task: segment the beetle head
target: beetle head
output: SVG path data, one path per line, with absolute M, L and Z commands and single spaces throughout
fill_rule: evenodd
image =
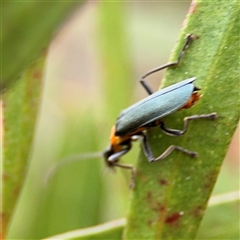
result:
M 112 167 L 114 166 L 113 162 L 109 160 L 109 157 L 114 153 L 111 147 L 112 146 L 108 146 L 103 152 L 103 157 L 105 162 L 108 167 Z

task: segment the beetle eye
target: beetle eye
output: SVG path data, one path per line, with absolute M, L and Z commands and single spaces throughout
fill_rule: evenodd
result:
M 111 157 L 112 151 L 110 145 L 108 148 L 103 151 L 103 156 L 106 161 L 110 155 Z

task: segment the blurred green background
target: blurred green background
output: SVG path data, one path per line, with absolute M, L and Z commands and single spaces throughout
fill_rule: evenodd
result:
M 69 231 L 74 229 L 88 227 L 114 219 L 126 216 L 131 191 L 128 187 L 130 177 L 128 172 L 120 170 L 113 173 L 107 169 L 100 158 L 82 160 L 65 166 L 60 169 L 46 182 L 47 175 L 53 166 L 64 158 L 89 152 L 98 152 L 107 147 L 110 130 L 121 110 L 140 99 L 144 98 L 146 94 L 138 82 L 139 78 L 150 69 L 167 62 L 170 53 L 189 7 L 191 1 L 161 2 L 136 2 L 120 3 L 89 2 L 75 11 L 71 17 L 61 28 L 51 43 L 46 66 L 43 101 L 39 118 L 33 153 L 27 179 L 13 219 L 8 237 L 10 239 L 37 239 Z M 229 192 L 239 189 L 239 128 L 232 142 L 217 183 L 215 187 L 214 194 Z M 101 28 L 110 22 L 112 18 L 106 19 L 110 15 L 120 14 L 122 19 L 119 25 L 121 36 L 114 36 L 114 28 Z M 163 73 L 159 73 L 148 78 L 151 85 L 157 90 Z M 126 162 L 133 162 L 138 153 L 136 143 L 132 152 L 122 158 Z M 113 71 L 116 77 L 109 79 L 106 69 Z M 122 41 L 121 49 L 115 49 L 115 41 Z M 112 46 L 107 45 L 105 38 L 112 37 Z M 110 62 L 105 61 L 107 52 L 114 60 Z M 119 61 L 120 51 L 124 50 L 124 56 Z M 219 218 L 214 211 L 214 221 Z M 120 62 L 120 66 L 115 67 Z

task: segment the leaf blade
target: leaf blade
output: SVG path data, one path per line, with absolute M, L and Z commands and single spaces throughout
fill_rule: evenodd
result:
M 125 233 L 125 238 L 142 238 L 159 239 L 194 238 L 201 220 L 224 157 L 239 118 L 239 103 L 235 87 L 238 82 L 236 76 L 238 67 L 238 46 L 228 43 L 240 41 L 237 32 L 237 23 L 239 19 L 239 7 L 237 1 L 232 1 L 231 4 L 221 1 L 217 5 L 213 2 L 203 1 L 193 1 L 187 20 L 181 34 L 181 40 L 178 44 L 173 58 L 175 59 L 182 45 L 183 40 L 187 33 L 193 33 L 199 35 L 200 39 L 194 42 L 179 67 L 167 71 L 165 85 L 169 85 L 179 80 L 195 76 L 199 79 L 204 90 L 204 96 L 195 106 L 186 113 L 182 112 L 175 113 L 166 118 L 168 126 L 181 129 L 182 120 L 185 116 L 204 113 L 218 112 L 220 118 L 215 122 L 198 121 L 191 123 L 187 135 L 177 139 L 166 136 L 161 136 L 157 130 L 149 130 L 150 142 L 156 157 L 170 145 L 175 144 L 199 152 L 200 158 L 192 160 L 183 154 L 175 152 L 163 161 L 150 164 L 146 161 L 145 157 L 141 155 L 137 168 L 138 172 L 127 226 Z M 217 82 L 219 78 L 227 80 L 224 84 Z M 144 214 L 139 213 L 140 208 Z M 201 84 L 197 80 L 197 86 Z

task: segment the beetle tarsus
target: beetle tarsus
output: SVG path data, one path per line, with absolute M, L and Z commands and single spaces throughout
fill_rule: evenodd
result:
M 209 116 L 206 118 L 212 119 L 210 120 L 214 120 L 218 118 L 218 114 L 215 112 L 209 114 L 205 114 Z
M 117 166 L 122 168 L 127 169 L 131 171 L 131 179 L 129 187 L 132 189 L 135 187 L 135 182 L 136 170 L 134 166 L 133 165 L 120 163 L 117 161 L 112 164 L 115 166 Z
M 184 44 L 182 49 L 177 59 L 177 61 L 165 64 L 157 67 L 151 70 L 141 77 L 140 82 L 143 87 L 149 95 L 153 94 L 153 91 L 149 85 L 144 79 L 148 76 L 156 72 L 160 71 L 169 67 L 177 66 L 180 62 L 184 55 L 186 50 L 193 41 L 194 40 L 198 38 L 197 36 L 192 34 L 188 34 L 186 38 L 185 44 Z
M 154 162 L 164 159 L 171 153 L 175 150 L 177 150 L 186 154 L 194 158 L 197 158 L 198 157 L 198 153 L 196 152 L 195 152 L 188 150 L 176 145 L 170 145 L 161 155 L 154 160 Z
M 184 118 L 184 125 L 183 130 L 173 129 L 167 128 L 164 122 L 161 122 L 160 125 L 161 130 L 168 135 L 173 136 L 179 136 L 185 134 L 188 129 L 189 125 L 189 121 L 193 120 L 202 119 L 206 119 L 215 120 L 218 116 L 216 112 L 212 112 L 214 113 L 207 114 L 195 115 L 189 116 Z
M 184 119 L 185 122 L 192 120 L 201 119 L 206 119 L 215 120 L 218 116 L 216 112 L 215 112 L 208 114 L 194 115 L 186 117 Z

